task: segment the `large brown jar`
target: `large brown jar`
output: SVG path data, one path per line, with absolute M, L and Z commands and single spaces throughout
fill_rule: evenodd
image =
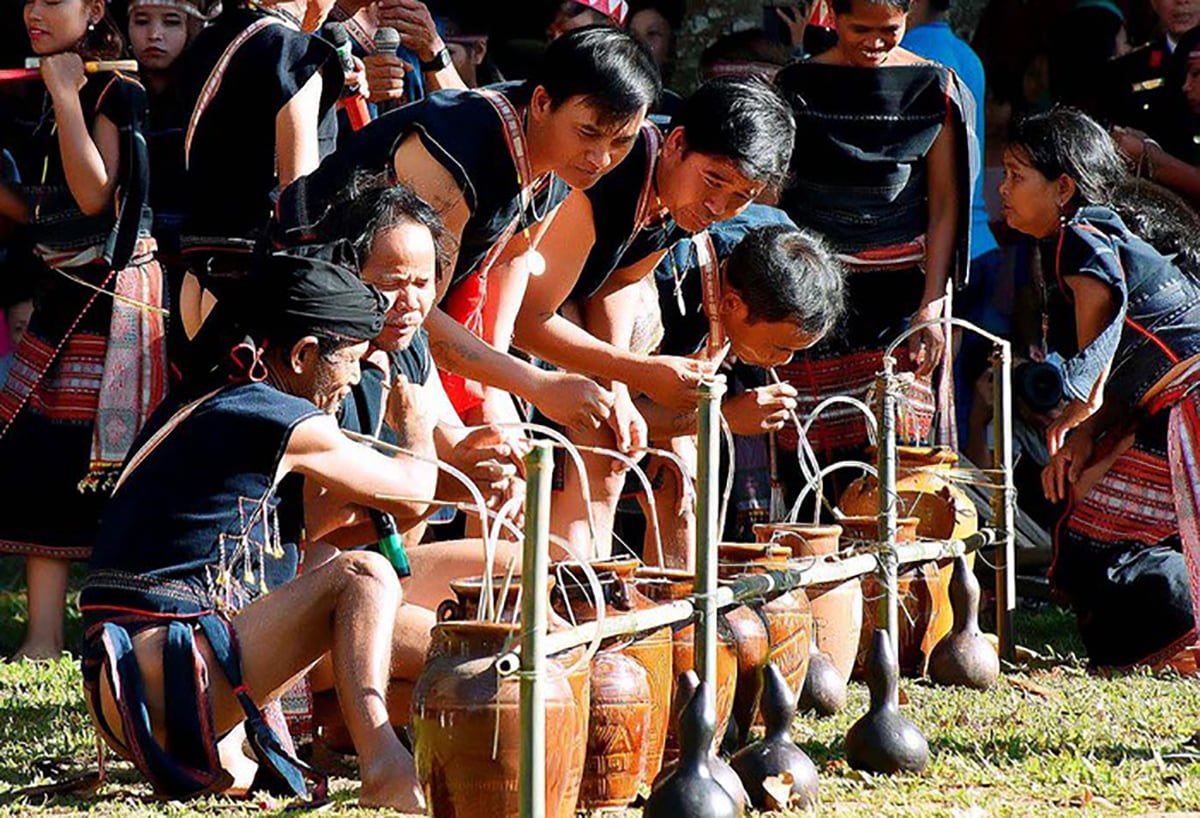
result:
M 898 668 L 904 676 L 919 676 L 923 674 L 927 656 L 932 647 L 948 630 L 942 629 L 943 610 L 949 610 L 948 599 L 943 592 L 938 566 L 931 562 L 901 566 L 897 576 L 898 612 Z M 854 674 L 856 678 L 865 678 L 865 665 L 875 630 L 884 626 L 879 617 L 881 601 L 887 590 L 876 574 L 868 574 L 861 579 L 865 599 L 864 616 Z M 848 542 L 863 544 L 876 542 L 878 538 L 878 516 L 847 517 L 842 520 Z M 897 522 L 897 543 L 915 542 L 919 526 L 919 519 L 900 517 Z
M 651 767 L 656 775 L 661 761 L 666 734 L 665 711 L 669 704 L 672 645 L 669 626 L 647 632 L 607 639 L 592 662 L 590 709 L 586 762 L 579 808 L 585 810 L 625 806 L 636 797 L 639 784 L 646 780 Z M 606 616 L 614 616 L 654 607 L 655 603 L 639 594 L 631 579 L 637 566 L 636 560 L 594 563 L 603 593 Z M 591 589 L 577 564 L 562 563 L 551 568 L 560 581 L 552 597 L 552 606 L 561 617 L 578 624 L 597 618 Z
M 767 598 L 752 602 L 749 607 L 761 613 L 767 624 L 770 649 L 770 661 L 784 674 L 789 686 L 797 695 L 802 688 L 807 669 L 813 618 L 807 595 L 802 589 L 775 593 Z M 738 575 L 760 573 L 773 569 L 786 569 L 792 552 L 789 547 L 751 544 L 721 544 L 719 548 L 720 567 L 719 572 L 723 579 L 732 579 Z
M 567 682 L 572 689 L 574 700 L 581 705 L 573 710 L 576 720 L 565 735 L 571 737 L 572 769 L 577 769 L 579 774 L 569 781 L 565 796 L 573 804 L 578 800 L 585 754 L 590 694 L 590 671 L 588 663 L 582 660 L 587 650 L 581 646 L 562 653 L 557 659 L 561 667 L 565 669 Z M 482 583 L 481 576 L 451 581 L 451 588 L 456 596 L 456 600 L 446 600 L 438 608 L 437 615 L 440 622 L 474 621 L 479 614 Z M 503 576 L 495 576 L 492 581 L 494 605 L 502 624 L 513 626 L 519 622 L 521 577 L 515 575 L 507 585 Z M 436 626 L 432 634 L 427 663 L 446 652 L 449 632 Z M 571 623 L 557 615 L 552 606 L 548 613 L 548 632 L 554 632 L 571 629 Z M 520 642 L 519 632 L 514 631 L 512 642 L 506 648 Z M 556 580 L 550 576 L 548 584 L 552 598 Z
M 808 586 L 803 590 L 809 602 L 818 651 L 827 654 L 844 681 L 848 681 L 854 666 L 863 619 L 863 593 L 859 578 L 855 577 L 844 581 Z M 754 526 L 756 539 L 761 543 L 778 543 L 791 549 L 793 559 L 803 562 L 807 559 L 837 554 L 842 530 L 839 526 L 817 526 L 783 523 L 769 523 Z
M 898 446 L 897 487 L 900 516 L 918 518 L 917 535 L 931 540 L 961 539 L 978 531 L 978 516 L 976 507 L 964 490 L 950 479 L 950 474 L 958 465 L 958 454 L 946 447 L 920 447 Z M 949 586 L 953 570 L 953 560 L 939 561 L 937 575 L 928 577 L 933 609 L 930 622 L 922 641 L 921 651 L 927 658 L 935 645 L 953 627 L 953 616 L 949 601 Z M 877 515 L 879 510 L 878 482 L 870 477 L 863 477 L 848 486 L 838 504 L 847 515 Z M 900 656 L 901 672 L 909 673 L 912 664 Z M 974 553 L 968 556 L 968 564 L 974 567 Z
M 716 671 L 717 689 L 715 695 L 718 719 L 717 744 L 721 741 L 730 722 L 737 682 L 738 658 L 732 630 L 723 615 L 718 617 L 717 664 Z M 636 587 L 646 596 L 656 602 L 665 603 L 689 599 L 694 591 L 695 576 L 684 571 L 665 569 L 642 569 L 637 572 Z M 690 622 L 676 624 L 672 629 L 673 656 L 670 701 L 674 701 L 679 676 L 686 671 L 695 669 L 694 650 L 695 626 Z M 668 727 L 663 767 L 678 760 L 679 747 L 673 724 Z
M 435 818 L 452 818 L 517 815 L 520 749 L 519 682 L 516 676 L 500 676 L 495 667 L 497 655 L 519 638 L 519 625 L 472 621 L 450 622 L 434 626 L 439 652 L 430 657 L 413 692 L 413 723 L 416 770 L 428 803 L 429 814 Z M 568 675 L 571 658 L 550 658 L 545 683 L 547 745 L 546 764 L 546 803 L 553 817 L 570 818 L 575 814 L 584 759 L 585 733 L 578 728 L 586 721 L 586 699 L 579 699 Z

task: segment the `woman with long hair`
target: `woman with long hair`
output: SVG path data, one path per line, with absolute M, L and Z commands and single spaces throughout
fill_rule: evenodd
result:
M 18 657 L 56 657 L 63 648 L 63 618 L 69 561 L 89 556 L 103 500 L 135 436 L 163 395 L 165 360 L 163 335 L 162 278 L 150 234 L 147 157 L 142 132 L 148 102 L 140 83 L 113 70 L 88 73 L 86 62 L 120 56 L 124 46 L 102 0 L 28 0 L 23 17 L 33 52 L 40 58 L 42 86 L 0 114 L 0 143 L 13 157 L 21 182 L 0 187 L 0 214 L 18 225 L 18 243 L 29 246 L 41 264 L 40 297 L 0 397 L 0 493 L 6 500 L 0 520 L 0 551 L 26 555 L 30 621 Z
M 1133 233 L 1114 208 L 1114 195 L 1127 184 L 1124 166 L 1111 138 L 1098 124 L 1077 110 L 1060 108 L 1021 120 L 1005 154 L 1005 180 L 1001 187 L 1005 218 L 1011 228 L 1042 240 L 1049 259 L 1043 302 L 1044 341 L 1065 359 L 1063 377 L 1068 403 L 1047 432 L 1051 460 L 1043 474 L 1043 488 L 1050 501 L 1067 501 L 1067 510 L 1056 530 L 1052 583 L 1073 607 L 1093 666 L 1169 665 L 1194 673 L 1200 585 L 1200 445 L 1200 284 L 1179 262 L 1147 241 L 1178 245 L 1178 230 L 1141 223 L 1146 238 Z M 1128 214 L 1133 222 L 1155 221 L 1153 207 Z

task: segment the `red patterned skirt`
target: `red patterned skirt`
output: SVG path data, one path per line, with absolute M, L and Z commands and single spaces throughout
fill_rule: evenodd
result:
M 113 271 L 100 264 L 69 269 L 74 280 L 47 269 L 38 303 L 0 395 L 0 493 L 5 511 L 0 516 L 0 552 L 65 559 L 84 559 L 89 556 L 106 492 L 106 483 L 120 465 L 129 444 L 165 392 L 165 341 L 161 314 L 133 306 L 141 303 L 157 309 L 162 302 L 162 272 L 151 256 L 153 245 L 145 244 L 146 254 L 124 271 Z M 115 308 L 112 293 L 119 288 L 128 298 Z
M 1193 389 L 1172 406 L 1146 419 L 1108 454 L 1119 452 L 1107 467 L 1097 466 L 1091 475 L 1084 473 L 1085 493 L 1074 498 L 1055 532 L 1055 560 L 1050 572 L 1053 585 L 1072 605 L 1093 666 L 1159 665 L 1197 641 L 1200 618 L 1200 432 L 1200 389 Z

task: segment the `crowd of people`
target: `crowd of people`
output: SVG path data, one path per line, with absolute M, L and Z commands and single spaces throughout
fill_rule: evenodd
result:
M 336 692 L 337 718 L 359 760 L 362 804 L 420 811 L 423 796 L 398 735 L 449 581 L 515 565 L 520 553 L 502 538 L 489 565 L 479 536 L 520 515 L 522 454 L 533 436 L 565 434 L 584 449 L 582 469 L 559 462 L 552 521 L 556 559 L 637 552 L 647 564 L 691 569 L 696 524 L 687 500 L 700 384 L 722 374 L 732 386 L 721 412 L 735 440 L 736 494 L 727 534 L 741 538 L 768 515 L 777 489 L 792 499 L 804 489 L 809 466 L 865 458 L 871 429 L 853 405 L 837 403 L 805 432 L 799 421 L 832 396 L 866 400 L 891 340 L 920 323 L 901 350 L 905 443 L 955 445 L 982 466 L 990 462 L 987 345 L 948 327 L 959 316 L 1014 341 L 1024 508 L 1055 526 L 1054 588 L 1073 609 L 1094 665 L 1196 667 L 1200 590 L 1200 219 L 1191 207 L 1200 193 L 1200 1 L 1151 0 L 1160 38 L 1131 51 L 1124 5 L 1094 0 L 1038 9 L 1043 29 L 1070 33 L 1018 58 L 988 48 L 987 31 L 1028 25 L 1029 4 L 995 0 L 984 13 L 974 51 L 948 25 L 949 0 L 838 0 L 764 9 L 764 27 L 728 33 L 705 48 L 691 93 L 666 89 L 682 10 L 669 2 L 566 0 L 548 6 L 543 40 L 492 43 L 477 15 L 416 0 L 128 0 L 25 0 L 23 33 L 3 60 L 37 66 L 0 83 L 0 380 L 0 551 L 25 557 L 30 620 L 16 660 L 60 655 L 70 561 L 89 560 L 82 592 L 84 685 L 89 712 L 103 740 L 172 798 L 273 786 L 300 796 L 318 774 L 297 757 L 279 702 Z M 642 461 L 655 502 L 633 510 L 623 502 L 631 460 Z M 482 495 L 487 519 L 462 512 Z

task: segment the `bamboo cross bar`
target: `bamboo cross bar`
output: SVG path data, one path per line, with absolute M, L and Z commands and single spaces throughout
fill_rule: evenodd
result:
M 874 572 L 879 568 L 876 554 L 867 552 L 847 557 L 827 555 L 801 568 L 778 569 L 739 577 L 718 588 L 714 596 L 717 608 L 724 608 L 777 591 L 835 583 Z M 691 620 L 696 615 L 696 605 L 690 600 L 680 600 L 636 613 L 607 616 L 602 623 L 588 622 L 569 629 L 548 634 L 543 642 L 545 655 L 552 656 L 595 640 L 650 630 Z M 989 547 L 997 542 L 998 533 L 988 527 L 959 540 L 931 540 L 897 544 L 896 549 L 899 564 L 906 564 L 947 559 Z M 495 668 L 503 675 L 511 674 L 520 668 L 519 647 L 499 657 Z

